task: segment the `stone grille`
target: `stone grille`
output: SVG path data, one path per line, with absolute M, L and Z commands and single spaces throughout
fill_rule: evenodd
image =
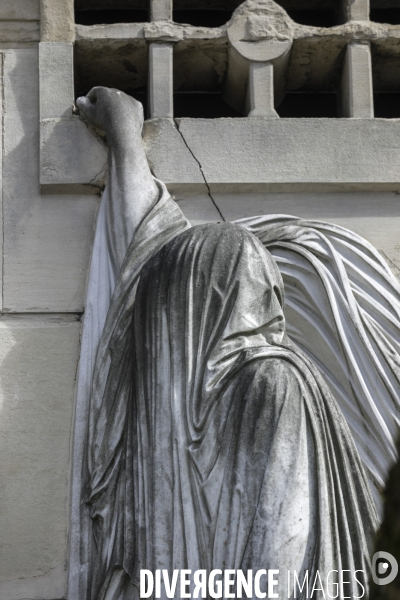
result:
M 230 48 L 227 23 L 240 4 L 240 0 L 150 0 L 122 0 L 112 1 L 76 0 L 75 78 L 77 95 L 85 93 L 95 84 L 110 85 L 131 93 L 148 105 L 148 117 L 197 116 L 215 117 L 248 115 L 249 107 L 243 101 L 240 106 L 225 93 L 223 102 L 222 93 L 227 83 Z M 287 21 L 291 27 L 293 42 L 284 75 L 286 96 L 280 110 L 279 105 L 284 95 L 275 93 L 275 106 L 282 116 L 334 116 L 368 118 L 374 117 L 374 92 L 378 116 L 400 116 L 396 103 L 400 89 L 400 2 L 396 0 L 374 0 L 370 8 L 369 0 L 318 1 L 314 0 L 283 0 L 279 3 L 287 12 Z M 267 80 L 262 79 L 258 102 L 266 92 Z M 249 71 L 244 70 L 240 77 L 249 80 Z M 271 116 L 272 107 L 267 107 L 265 116 Z M 248 81 L 240 81 L 240 86 L 246 86 Z

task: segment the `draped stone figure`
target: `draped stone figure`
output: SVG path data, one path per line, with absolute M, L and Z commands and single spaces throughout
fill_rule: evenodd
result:
M 264 569 L 294 570 L 313 581 L 318 571 L 323 580 L 331 570 L 361 571 L 357 579 L 367 589 L 369 563 L 378 520 L 379 492 L 395 454 L 393 442 L 399 415 L 399 341 L 400 289 L 380 255 L 364 240 L 340 227 L 283 216 L 254 218 L 235 223 L 206 224 L 192 228 L 162 183 L 152 177 L 141 141 L 141 105 L 116 90 L 97 88 L 76 103 L 90 124 L 106 133 L 109 149 L 108 181 L 99 212 L 88 287 L 78 380 L 74 449 L 69 600 L 132 600 L 139 597 L 139 570 Z M 338 598 L 360 597 L 362 590 L 354 579 L 340 590 Z M 322 599 L 325 592 L 316 590 L 312 597 Z M 279 597 L 289 597 L 285 587 Z M 307 598 L 305 589 L 296 597 Z

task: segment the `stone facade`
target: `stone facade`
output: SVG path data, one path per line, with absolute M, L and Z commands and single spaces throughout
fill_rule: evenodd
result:
M 400 120 L 374 117 L 374 92 L 376 109 L 380 97 L 400 92 L 400 24 L 372 23 L 368 0 L 333 2 L 282 0 L 279 4 L 297 17 L 300 7 L 307 18 L 317 6 L 335 15 L 337 25 L 330 27 L 298 24 L 277 7 L 274 32 L 252 25 L 254 40 L 289 44 L 276 58 L 269 47 L 254 56 L 244 57 L 235 46 L 234 25 L 246 9 L 240 7 L 228 26 L 188 25 L 172 21 L 173 9 L 187 18 L 189 12 L 213 9 L 229 17 L 240 1 L 208 1 L 152 0 L 148 3 L 132 0 L 77 2 L 77 16 L 93 17 L 92 10 L 150 11 L 149 23 L 75 24 L 73 0 L 16 0 L 0 3 L 1 128 L 2 160 L 1 212 L 0 427 L 0 599 L 5 600 L 58 600 L 67 598 L 70 462 L 75 380 L 87 273 L 100 190 L 104 187 L 106 151 L 101 139 L 96 138 L 71 110 L 76 93 L 83 94 L 96 84 L 118 87 L 148 100 L 144 137 L 152 172 L 165 182 L 192 224 L 276 213 L 329 221 L 347 227 L 369 240 L 386 258 L 397 276 L 400 268 Z M 279 118 L 279 99 L 285 97 L 312 94 L 317 104 L 331 93 L 338 93 L 338 118 Z M 182 100 L 204 94 L 204 102 L 221 96 L 223 89 L 235 119 L 215 111 L 213 119 L 187 115 L 191 104 L 177 110 Z M 371 15 L 396 10 L 395 2 L 374 0 Z

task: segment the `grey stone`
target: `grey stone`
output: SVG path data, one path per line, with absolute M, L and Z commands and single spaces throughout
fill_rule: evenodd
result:
M 249 67 L 249 73 L 246 114 L 250 117 L 258 117 L 279 118 L 274 108 L 274 68 L 272 63 L 268 62 L 264 63 L 252 62 Z
M 40 0 L 41 26 L 41 41 L 46 42 L 73 42 L 75 37 L 74 8 L 74 0 Z
M 352 43 L 347 46 L 342 74 L 341 87 L 341 116 L 345 117 L 362 118 L 374 118 L 373 86 L 370 43 Z
M 39 79 L 40 101 L 40 119 L 57 118 L 64 116 L 71 116 L 71 109 L 74 96 L 73 59 L 73 47 L 72 43 L 49 42 L 43 42 L 39 44 Z
M 6 20 L 9 21 L 40 21 L 40 0 L 15 0 L 12 2 L 2 2 L 0 5 L 0 21 Z
M 8 43 L 12 43 L 16 44 L 21 43 L 38 42 L 40 38 L 39 23 L 36 21 L 6 21 L 0 21 L 0 39 L 3 44 Z
M 174 114 L 173 107 L 173 45 L 164 43 L 151 43 L 149 47 L 149 110 L 150 118 L 173 118 Z
M 7 50 L 4 55 L 4 148 L 2 189 L 5 238 L 3 242 L 4 262 L 3 309 L 9 312 L 82 312 L 90 248 L 93 237 L 93 224 L 98 204 L 98 198 L 78 195 L 70 196 L 41 195 L 39 185 L 39 120 L 38 53 L 37 49 Z M 88 131 L 83 123 L 79 121 L 78 125 L 90 136 L 90 143 L 98 143 Z M 74 161 L 75 147 L 73 143 L 66 147 Z M 87 150 L 93 152 L 92 144 Z
M 172 19 L 172 0 L 151 0 L 150 5 L 150 21 L 166 21 Z
M 344 7 L 344 11 L 345 19 L 349 21 L 368 21 L 370 13 L 370 0 L 343 0 Z
M 34 317 L 8 318 L 2 317 L 0 323 L 0 350 L 2 369 L 0 400 L 1 411 L 0 448 L 2 456 L 0 471 L 1 481 L 0 495 L 2 508 L 0 516 L 0 597 L 5 600 L 24 600 L 28 598 L 42 598 L 48 600 L 65 597 L 68 523 L 70 437 L 74 395 L 74 382 L 77 363 L 80 325 L 75 319 Z
M 206 188 L 199 164 L 191 151 L 187 146 L 185 138 L 180 133 L 179 126 L 173 121 L 165 119 L 154 119 L 146 122 L 144 128 L 143 137 L 147 158 L 151 167 L 153 174 L 162 180 L 172 184 L 184 185 L 186 189 L 194 185 L 198 190 L 198 186 Z M 169 152 L 164 152 L 167 147 Z
M 72 116 L 56 119 L 42 119 L 40 126 L 40 135 L 41 153 L 40 160 L 41 192 L 46 193 L 63 193 L 98 194 L 104 187 L 106 168 L 106 149 L 93 135 L 79 118 Z

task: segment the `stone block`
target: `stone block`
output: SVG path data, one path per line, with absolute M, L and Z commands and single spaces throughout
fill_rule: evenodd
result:
M 22 43 L 27 43 L 38 42 L 40 38 L 40 30 L 38 21 L 0 21 L 0 37 L 1 43 L 8 44 L 13 43 L 17 44 Z
M 2 366 L 0 389 L 0 450 L 2 458 L 0 468 L 0 508 L 0 597 L 4 600 L 40 599 L 51 600 L 65 597 L 68 526 L 70 441 L 72 421 L 75 377 L 79 350 L 80 323 L 69 319 L 50 317 L 46 320 L 42 317 L 4 318 L 0 321 L 0 359 Z
M 0 21 L 29 21 L 40 20 L 40 4 L 39 0 L 14 0 L 11 2 L 0 2 Z
M 151 43 L 149 47 L 149 111 L 151 118 L 173 118 L 174 114 L 173 109 L 173 45 L 166 43 Z
M 41 131 L 40 182 L 42 193 L 72 193 L 97 194 L 104 187 L 107 157 L 107 151 L 79 118 L 70 116 L 66 118 L 41 120 Z
M 345 54 L 341 83 L 340 98 L 340 113 L 342 117 L 365 118 L 374 118 L 373 90 L 373 86 L 371 56 L 371 51 L 369 43 L 352 43 L 347 46 Z
M 74 2 L 74 0 L 40 0 L 41 20 L 41 41 L 46 42 L 73 42 L 75 38 Z
M 38 49 L 5 50 L 4 57 L 4 156 L 3 169 L 4 229 L 6 233 L 3 246 L 4 254 L 4 310 L 8 312 L 82 312 L 84 295 L 93 232 L 94 221 L 99 199 L 94 196 L 67 196 L 41 195 L 39 187 L 39 105 L 38 82 Z M 66 147 L 67 152 L 64 156 L 75 156 L 76 150 L 73 144 Z M 83 123 L 77 123 L 87 132 Z M 65 142 L 65 136 L 61 136 L 61 143 Z
M 254 186 L 262 185 L 264 190 L 287 191 L 314 191 L 320 189 L 342 191 L 375 189 L 397 191 L 400 187 L 400 152 L 398 141 L 400 134 L 400 121 L 379 119 L 214 119 L 191 119 L 181 118 L 179 122 L 179 130 L 188 148 L 201 166 L 212 193 L 228 185 L 239 191 L 240 187 L 255 191 Z M 153 162 L 157 172 L 157 158 L 163 153 L 163 173 L 168 173 L 168 163 L 171 168 L 176 157 L 161 148 L 161 143 Z
M 192 185 L 206 188 L 203 176 L 199 165 L 188 148 L 184 139 L 174 121 L 167 119 L 154 119 L 146 122 L 144 129 L 144 142 L 148 160 L 154 175 L 166 183 L 185 185 L 185 190 Z
M 73 53 L 73 47 L 72 43 L 49 42 L 41 42 L 39 46 L 40 116 L 41 119 L 53 118 L 64 116 L 71 116 L 71 111 L 74 99 Z

